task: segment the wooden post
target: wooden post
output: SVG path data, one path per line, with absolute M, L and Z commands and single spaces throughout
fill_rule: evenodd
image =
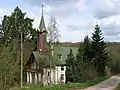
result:
M 23 39 L 22 35 L 23 35 L 21 30 L 21 88 L 23 85 Z

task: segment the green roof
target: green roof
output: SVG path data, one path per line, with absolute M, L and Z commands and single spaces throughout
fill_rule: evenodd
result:
M 71 48 L 73 52 L 73 54 L 75 57 L 78 49 L 77 47 L 58 47 L 60 48 L 56 48 L 55 50 L 56 54 L 61 54 L 62 55 L 62 59 L 65 64 L 65 61 L 67 58 L 68 53 L 69 55 L 70 49 Z
M 40 27 L 39 25 L 40 32 L 43 32 L 44 29 L 46 32 L 46 28 L 43 15 L 41 16 Z
M 73 50 L 73 55 L 75 56 L 77 52 L 77 48 L 76 47 L 55 47 L 54 50 L 54 56 L 45 55 L 41 55 L 39 51 L 33 51 L 33 54 L 36 60 L 38 65 L 41 67 L 46 67 L 50 66 L 50 62 L 51 64 L 51 66 L 58 65 L 65 65 L 66 63 L 67 55 L 69 54 L 70 50 L 70 48 Z M 61 54 L 62 56 L 62 60 L 59 59 L 58 54 Z
M 33 51 L 33 54 L 36 60 L 37 64 L 41 67 L 49 66 L 49 64 L 50 62 L 48 57 L 44 55 L 41 55 L 39 51 Z

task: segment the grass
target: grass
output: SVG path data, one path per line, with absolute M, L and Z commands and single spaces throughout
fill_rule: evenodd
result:
M 13 89 L 11 90 L 68 90 L 78 88 L 85 88 L 96 84 L 101 82 L 102 81 L 106 79 L 106 77 L 100 77 L 93 80 L 84 82 L 75 83 L 61 84 L 52 86 L 48 86 L 40 87 L 39 85 L 35 86 L 29 86 L 29 88 L 25 88 Z
M 116 88 L 115 90 L 120 90 L 120 83 Z

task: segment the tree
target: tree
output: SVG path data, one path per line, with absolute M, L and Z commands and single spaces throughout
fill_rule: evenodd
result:
M 86 63 L 91 63 L 92 56 L 91 53 L 91 42 L 88 36 L 89 35 L 85 36 L 83 45 L 84 57 L 84 61 L 88 62 Z
M 26 13 L 23 13 L 19 7 L 16 7 L 10 16 L 7 16 L 5 15 L 2 22 L 3 37 L 3 39 L 4 43 L 8 44 L 9 43 L 14 43 L 14 40 L 18 40 L 19 43 L 20 39 L 20 34 L 22 29 L 23 35 L 23 41 L 24 41 L 32 36 L 33 34 L 32 32 L 36 30 L 32 28 L 32 25 L 33 19 L 31 19 L 27 17 L 25 17 Z
M 67 66 L 66 71 L 66 78 L 67 82 L 74 82 L 75 80 L 75 62 L 76 64 L 73 54 L 72 49 L 70 49 L 70 53 L 68 54 L 66 62 Z
M 58 25 L 56 20 L 54 16 L 52 16 L 51 15 L 50 20 L 48 24 L 48 42 L 50 43 L 54 43 L 59 42 L 60 34 L 59 35 Z
M 2 43 L 3 33 L 2 26 L 0 23 L 0 46 Z
M 102 36 L 102 32 L 99 26 L 97 25 L 96 24 L 94 31 L 94 33 L 92 35 L 92 45 L 91 45 L 93 57 L 92 56 L 94 64 L 94 65 L 97 71 L 98 75 L 105 74 L 104 72 L 105 70 L 105 66 L 107 65 L 108 59 L 108 54 L 105 49 L 106 47 L 106 43 L 104 42 L 104 38 Z
M 76 72 L 77 70 L 76 74 L 77 78 L 76 76 L 77 79 L 75 80 L 79 81 L 83 78 L 82 69 L 80 68 L 84 68 L 82 66 L 84 62 L 84 55 L 83 46 L 84 45 L 80 44 L 76 55 Z
M 14 86 L 20 82 L 20 69 L 19 65 L 20 61 L 18 60 L 20 60 L 19 53 L 21 51 L 17 51 L 19 50 L 18 48 L 20 47 L 16 47 L 16 43 L 13 45 L 9 44 L 7 47 L 3 47 L 3 50 L 1 54 L 0 52 L 0 64 L 1 68 L 0 69 L 1 74 L 0 75 L 1 79 L 0 77 L 0 89 L 3 90 L 10 90 L 8 89 Z
M 94 79 L 92 78 L 96 77 L 96 72 L 94 68 L 90 62 L 89 64 L 89 59 L 90 61 L 89 56 L 89 52 L 88 54 L 89 48 L 85 47 L 87 46 L 85 43 L 85 41 L 82 45 L 81 43 L 78 49 L 78 51 L 76 57 L 76 80 L 75 78 L 76 82 L 77 82 L 89 80 Z M 88 41 L 88 38 L 87 39 Z
M 3 33 L 2 38 L 2 42 L 3 40 L 2 44 L 3 44 L 0 48 L 1 48 L 0 51 L 0 62 L 1 66 L 0 71 L 1 72 L 0 77 L 1 77 L 0 84 L 0 89 L 2 90 L 6 90 L 11 87 L 14 86 L 15 83 L 20 83 L 20 35 L 22 31 L 23 33 L 23 42 L 27 41 L 29 38 L 29 40 L 35 36 L 36 31 L 34 32 L 35 29 L 32 28 L 32 25 L 33 19 L 31 19 L 27 17 L 25 17 L 26 14 L 22 12 L 20 8 L 16 7 L 12 13 L 11 15 L 7 16 L 5 15 L 2 21 L 2 29 L 1 29 Z M 23 62 L 24 67 L 25 65 L 24 66 L 25 63 Z

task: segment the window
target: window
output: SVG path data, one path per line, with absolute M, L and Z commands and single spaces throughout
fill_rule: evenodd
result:
M 36 69 L 36 61 L 34 60 L 31 67 L 33 68 L 31 69 Z
M 60 54 L 60 60 L 62 60 L 62 54 Z
M 62 54 L 58 54 L 58 57 L 61 61 L 62 59 Z
M 61 66 L 61 71 L 65 70 L 64 69 L 64 66 Z
M 61 80 L 64 80 L 64 74 L 61 74 Z
M 50 76 L 50 72 L 48 72 L 48 76 Z

